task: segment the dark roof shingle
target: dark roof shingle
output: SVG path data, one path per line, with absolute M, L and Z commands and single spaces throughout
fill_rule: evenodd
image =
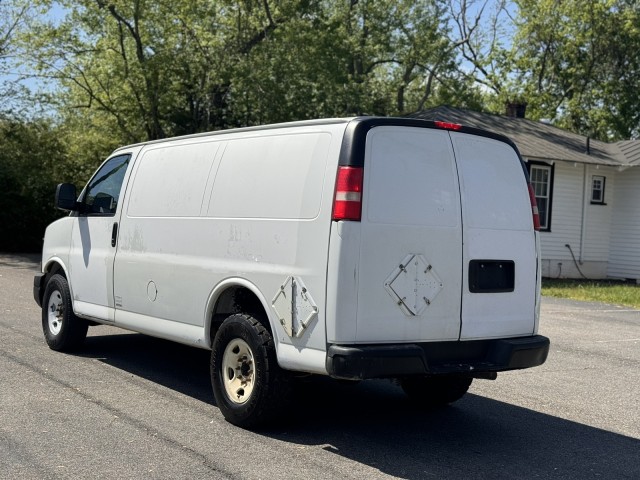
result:
M 545 123 L 524 119 L 484 113 L 445 106 L 435 108 L 414 113 L 406 116 L 413 118 L 454 122 L 473 127 L 480 128 L 504 135 L 510 138 L 515 142 L 523 157 L 534 159 L 575 162 L 601 165 L 620 166 L 640 165 L 640 141 L 632 140 L 610 144 L 567 131 Z M 587 139 L 590 147 L 587 154 Z

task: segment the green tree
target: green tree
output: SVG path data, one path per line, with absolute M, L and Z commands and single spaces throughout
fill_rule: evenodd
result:
M 4 234 L 0 237 L 0 251 L 40 251 L 46 225 L 61 214 L 52 207 L 56 181 L 74 181 L 73 170 L 67 167 L 65 149 L 61 142 L 57 128 L 45 121 L 24 122 L 5 118 L 0 118 L 0 197 L 0 223 L 3 227 Z
M 0 104 L 0 113 L 15 115 L 19 114 L 21 109 L 17 98 L 24 98 L 25 88 L 20 83 L 20 76 L 15 67 L 14 58 L 16 53 L 14 38 L 18 32 L 22 29 L 30 14 L 29 4 L 19 5 L 8 4 L 0 1 L 0 96 L 3 100 Z
M 60 2 L 66 9 L 66 17 L 57 24 L 45 22 L 33 23 L 23 37 L 25 57 L 37 74 L 57 81 L 63 89 L 55 94 L 56 107 L 63 116 L 83 111 L 103 127 L 111 125 L 122 142 L 161 138 L 165 136 L 226 127 L 236 124 L 228 107 L 232 92 L 232 76 L 239 61 L 289 18 L 281 15 L 281 9 L 272 9 L 267 2 L 213 2 L 125 0 L 65 0 Z M 48 0 L 41 0 L 40 4 L 49 5 Z
M 514 45 L 518 79 L 521 86 L 519 93 L 528 101 L 531 113 L 538 118 L 544 117 L 554 119 L 558 125 L 580 133 L 605 140 L 628 138 L 640 135 L 640 12 L 640 4 L 633 0 L 596 0 L 589 2 L 574 0 L 515 0 L 518 7 L 517 33 Z
M 37 74 L 57 81 L 63 90 L 55 92 L 56 109 L 64 116 L 85 111 L 89 127 L 118 131 L 119 140 L 127 142 L 234 126 L 326 116 L 362 114 L 401 114 L 432 104 L 442 92 L 447 99 L 462 89 L 455 59 L 457 45 L 450 43 L 445 5 L 442 0 L 400 1 L 346 0 L 338 2 L 305 0 L 264 0 L 196 2 L 185 0 L 61 0 L 67 15 L 61 22 L 33 22 L 23 36 L 25 57 Z M 37 5 L 50 5 L 50 0 L 38 0 Z
M 66 9 L 66 17 L 58 23 L 34 23 L 24 36 L 26 58 L 39 75 L 58 81 L 62 89 L 55 92 L 56 107 L 63 116 L 84 112 L 90 120 L 97 121 L 100 127 L 108 127 L 112 136 L 115 132 L 122 143 L 163 137 L 171 127 L 168 123 L 168 114 L 179 86 L 175 74 L 181 58 L 185 55 L 189 58 L 188 43 L 181 36 L 185 29 L 175 17 L 169 18 L 163 8 L 174 2 L 152 2 L 143 0 L 110 2 L 82 0 L 60 2 Z
M 351 0 L 339 2 L 310 2 L 279 9 L 269 17 L 275 26 L 255 48 L 235 56 L 230 81 L 229 109 L 236 114 L 237 122 L 243 125 L 320 117 L 368 114 L 389 115 L 410 112 L 435 102 L 440 92 L 455 91 L 460 83 L 456 77 L 455 46 L 449 43 L 444 6 L 441 1 L 394 1 Z

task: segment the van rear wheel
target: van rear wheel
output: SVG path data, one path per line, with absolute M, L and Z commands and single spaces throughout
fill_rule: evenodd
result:
M 278 367 L 274 343 L 271 335 L 258 319 L 246 314 L 234 314 L 227 318 L 219 328 L 213 343 L 210 366 L 211 381 L 216 402 L 226 420 L 235 425 L 245 428 L 251 428 L 267 422 L 278 412 L 283 405 L 282 401 L 287 392 L 287 383 L 285 373 Z
M 467 377 L 442 375 L 440 376 L 410 377 L 400 379 L 400 384 L 402 388 L 412 401 L 421 406 L 430 407 L 434 407 L 443 406 L 454 402 L 460 399 L 468 391 L 473 379 Z
M 46 342 L 51 349 L 58 351 L 70 351 L 80 346 L 86 337 L 88 329 L 88 323 L 74 314 L 72 306 L 71 295 L 67 280 L 64 276 L 55 273 L 48 281 L 45 290 L 42 305 L 42 327 Z

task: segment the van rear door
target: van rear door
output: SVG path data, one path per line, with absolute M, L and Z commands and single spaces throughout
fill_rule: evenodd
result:
M 392 343 L 482 339 L 531 335 L 535 329 L 535 311 L 537 262 L 536 243 L 526 177 L 516 150 L 509 143 L 487 136 L 439 129 L 408 126 L 378 125 L 367 132 L 365 152 L 360 244 L 357 271 L 357 319 L 354 339 L 356 343 Z
M 536 242 L 527 183 L 521 162 L 514 148 L 502 141 L 486 137 L 455 132 L 450 132 L 458 168 L 461 194 L 463 233 L 463 279 L 461 340 L 530 335 L 535 331 L 535 312 L 537 263 Z
M 458 340 L 460 331 L 462 278 L 462 233 L 460 195 L 453 148 L 448 132 L 444 130 L 399 126 L 377 126 L 368 131 L 364 156 L 364 174 L 358 279 L 356 343 L 433 341 L 438 340 Z

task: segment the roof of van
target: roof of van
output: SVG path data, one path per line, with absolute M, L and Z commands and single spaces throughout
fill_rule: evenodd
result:
M 348 123 L 357 117 L 349 117 L 347 118 L 332 118 L 318 119 L 271 124 L 238 128 L 203 132 L 199 133 L 153 140 L 126 145 L 117 148 L 114 152 L 124 149 L 152 144 L 160 143 L 193 138 L 200 138 L 238 132 L 247 132 L 292 127 Z
M 172 137 L 127 145 L 117 148 L 114 153 L 128 148 L 195 138 L 202 138 L 233 133 L 261 131 L 276 129 L 297 127 L 340 124 L 352 124 L 354 131 L 351 135 L 364 134 L 371 128 L 378 126 L 388 126 L 395 125 L 399 126 L 437 128 L 448 130 L 458 130 L 462 132 L 489 137 L 508 143 L 517 151 L 517 147 L 511 139 L 503 134 L 473 125 L 456 124 L 416 118 L 396 117 L 358 116 L 360 117 L 335 118 L 317 119 L 247 127 L 206 132 L 182 136 Z

